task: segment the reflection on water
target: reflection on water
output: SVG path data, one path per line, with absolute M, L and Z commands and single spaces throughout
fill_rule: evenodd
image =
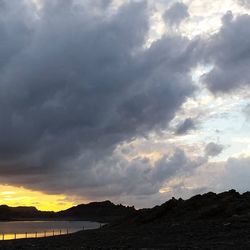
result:
M 100 223 L 95 222 L 83 221 L 16 221 L 14 222 L 0 222 L 0 240 L 18 239 L 25 238 L 31 238 L 46 237 L 65 234 L 72 233 L 82 230 L 96 229 L 100 227 Z

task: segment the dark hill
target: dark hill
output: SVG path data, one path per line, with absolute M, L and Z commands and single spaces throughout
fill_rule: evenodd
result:
M 113 221 L 119 218 L 129 216 L 135 212 L 135 211 L 134 207 L 127 207 L 120 204 L 121 205 L 116 205 L 109 201 L 104 201 L 102 202 L 92 202 L 88 204 L 82 204 L 68 209 L 57 213 L 58 217 L 66 217 L 79 219 L 86 220 L 106 221 L 108 222 Z
M 0 220 L 19 220 L 30 219 L 47 218 L 51 218 L 55 216 L 55 213 L 53 212 L 43 212 L 38 210 L 34 207 L 21 206 L 17 207 L 10 207 L 6 205 L 1 205 L 0 208 Z
M 135 212 L 134 207 L 128 207 L 121 205 L 116 205 L 109 201 L 102 202 L 94 202 L 87 204 L 83 204 L 58 212 L 45 212 L 37 210 L 35 207 L 24 207 L 26 206 L 18 207 L 10 207 L 6 205 L 0 206 L 0 220 L 25 220 L 42 219 L 71 220 L 85 220 L 105 222 L 110 222 L 115 220 L 119 218 L 120 219 L 124 217 L 129 216 Z
M 131 224 L 131 225 L 152 223 L 167 223 L 186 222 L 220 220 L 231 219 L 229 220 L 237 219 L 246 220 L 250 219 L 250 192 L 243 193 L 242 195 L 234 190 L 229 191 L 217 194 L 211 192 L 201 195 L 197 195 L 187 200 L 177 199 L 173 198 L 160 206 L 157 206 L 151 209 L 142 209 L 137 211 L 130 217 L 125 220 L 118 222 L 124 225 L 125 224 Z

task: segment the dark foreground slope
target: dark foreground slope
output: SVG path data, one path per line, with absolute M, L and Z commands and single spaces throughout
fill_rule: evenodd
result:
M 107 228 L 97 230 L 81 232 L 72 235 L 39 239 L 19 240 L 0 243 L 0 250 L 26 250 L 30 249 L 35 250 L 60 250 L 104 249 L 152 249 L 183 250 L 192 249 L 231 250 L 250 249 L 250 224 L 248 223 L 235 222 L 229 225 L 225 225 L 224 223 L 212 222 L 204 223 L 203 221 L 189 224 L 182 223 L 174 225 L 156 225 L 150 226 L 146 225 L 142 227 L 132 228 L 126 228 L 118 230 Z
M 175 249 L 250 249 L 250 197 L 249 192 L 241 195 L 232 190 L 218 195 L 211 193 L 196 196 L 186 201 L 173 199 L 163 204 L 152 209 L 146 209 L 137 211 L 125 219 L 97 230 L 79 232 L 72 235 L 51 238 L 32 240 L 20 240 L 0 243 L 0 249 L 24 249 L 63 249 L 122 249 L 166 249 L 170 250 Z

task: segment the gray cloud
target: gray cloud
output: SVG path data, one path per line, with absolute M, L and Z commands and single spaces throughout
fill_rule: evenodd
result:
M 149 170 L 147 162 L 138 161 L 129 169 L 122 160 L 117 160 L 113 150 L 121 143 L 145 135 L 152 130 L 156 131 L 164 129 L 188 96 L 192 95 L 194 88 L 189 71 L 195 64 L 193 57 L 196 42 L 180 36 L 164 36 L 146 49 L 143 46 L 147 38 L 149 28 L 147 6 L 144 1 L 126 3 L 111 15 L 107 15 L 108 3 L 103 5 L 98 0 L 77 7 L 73 1 L 44 1 L 42 10 L 38 10 L 26 1 L 10 1 L 0 0 L 5 9 L 0 20 L 0 31 L 1 37 L 0 56 L 0 172 L 2 182 L 23 186 L 52 193 L 69 192 L 87 196 L 94 195 L 112 195 L 126 193 L 156 192 L 159 186 L 144 179 L 144 172 Z M 97 13 L 92 9 L 97 7 L 103 10 Z M 129 179 L 131 183 L 123 190 Z
M 250 173 L 249 168 L 250 158 L 248 157 L 243 157 L 239 158 L 229 158 L 225 165 L 225 171 L 223 175 L 219 186 L 220 186 L 221 189 L 225 189 L 230 187 L 234 187 L 236 189 L 240 192 L 244 192 L 249 191 L 249 183 Z
M 211 142 L 207 144 L 205 148 L 205 152 L 206 156 L 213 156 L 211 157 L 218 156 L 223 151 L 224 147 L 225 146 L 212 142 Z
M 247 104 L 243 109 L 242 111 L 245 116 L 246 116 L 247 120 L 250 120 L 250 104 Z
M 234 188 L 239 192 L 244 192 L 249 191 L 250 185 L 249 186 L 250 171 L 249 167 L 250 161 L 250 157 L 242 157 L 234 158 L 230 158 L 224 162 L 213 162 L 207 167 L 207 171 L 204 171 L 204 176 L 198 176 L 203 179 L 207 186 L 207 190 L 212 190 L 215 192 L 219 192 L 227 190 Z
M 250 48 L 249 44 L 250 34 L 250 15 L 244 15 L 233 18 L 231 12 L 228 12 L 223 18 L 223 25 L 220 31 L 209 39 L 208 41 L 204 41 L 205 45 L 203 48 L 203 56 L 206 62 L 213 65 L 212 71 L 205 75 L 203 79 L 204 79 L 209 89 L 213 92 L 228 92 L 244 86 L 249 86 L 250 80 L 249 65 L 250 67 Z
M 250 1 L 248 0 L 236 0 L 239 4 L 245 7 L 250 8 Z
M 174 25 L 179 25 L 182 21 L 188 17 L 189 17 L 188 6 L 181 2 L 177 2 L 173 4 L 165 11 L 165 12 L 163 16 L 163 20 L 164 19 L 166 23 L 170 24 L 171 26 Z
M 152 171 L 152 175 L 156 182 L 161 181 L 165 181 L 171 178 L 172 177 L 176 177 L 180 173 L 185 175 L 190 173 L 199 166 L 206 162 L 206 158 L 200 158 L 195 161 L 191 161 L 182 150 L 178 149 L 177 149 L 173 155 L 174 156 L 168 157 L 169 156 L 164 156 L 157 162 L 156 162 L 155 166 Z
M 191 118 L 186 118 L 184 122 L 182 122 L 179 124 L 178 125 L 176 129 L 175 134 L 180 135 L 181 135 L 185 134 L 191 130 L 194 130 L 196 127 L 195 121 Z
M 46 175 L 46 180 L 36 173 L 32 173 L 28 174 L 24 171 L 21 178 L 15 179 L 14 175 L 10 173 L 13 178 L 10 179 L 10 183 L 12 182 L 19 185 L 23 185 L 40 190 L 45 190 L 49 193 L 60 193 L 62 186 L 66 194 L 73 194 L 90 199 L 103 199 L 103 197 L 111 198 L 115 200 L 124 197 L 130 197 L 134 196 L 139 197 L 145 197 L 155 195 L 159 192 L 159 190 L 165 182 L 178 177 L 184 177 L 191 174 L 197 168 L 201 165 L 206 162 L 206 158 L 199 158 L 195 160 L 190 160 L 182 150 L 178 149 L 171 155 L 165 155 L 155 163 L 151 163 L 149 159 L 140 157 L 134 159 L 129 161 L 124 158 L 117 155 L 113 155 L 102 158 L 102 160 L 94 163 L 90 168 L 82 168 L 82 158 L 72 164 L 71 171 L 60 173 L 49 172 L 51 173 Z M 1 175 L 1 181 L 7 177 Z M 46 189 L 44 186 L 46 183 Z
M 171 192 L 167 194 L 170 198 L 172 196 L 176 197 L 189 198 L 193 195 L 211 191 L 216 192 L 221 192 L 232 189 L 235 189 L 239 192 L 244 192 L 249 191 L 250 185 L 249 186 L 250 171 L 249 166 L 250 162 L 250 158 L 242 156 L 237 158 L 229 158 L 228 160 L 219 162 L 208 162 L 203 165 L 200 165 L 200 167 L 194 169 L 194 172 L 190 172 L 190 176 L 182 181 L 171 186 Z M 197 184 L 190 188 L 190 183 Z

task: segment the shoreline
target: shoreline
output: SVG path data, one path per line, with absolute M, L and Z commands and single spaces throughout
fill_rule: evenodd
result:
M 205 250 L 223 250 L 246 249 L 250 249 L 250 242 L 249 238 L 250 230 L 250 222 L 245 222 L 237 221 L 231 222 L 223 221 L 204 221 L 174 224 L 170 224 L 163 223 L 131 227 L 117 228 L 107 227 L 99 229 L 85 231 L 81 231 L 71 234 L 44 238 L 12 240 L 0 242 L 0 250 L 8 249 L 9 250 L 58 250 L 56 249 L 65 250 L 100 249 L 162 249 L 175 250 L 179 249 L 184 250 L 198 249 Z
M 0 223 L 17 222 L 54 222 L 63 221 L 74 222 L 78 221 L 89 222 L 94 222 L 103 224 L 107 224 L 110 223 L 106 220 L 101 220 L 103 219 L 98 220 L 89 218 L 71 218 L 67 217 L 63 218 L 44 218 L 40 217 L 42 218 L 26 218 L 20 219 L 22 218 L 7 220 L 0 220 Z

